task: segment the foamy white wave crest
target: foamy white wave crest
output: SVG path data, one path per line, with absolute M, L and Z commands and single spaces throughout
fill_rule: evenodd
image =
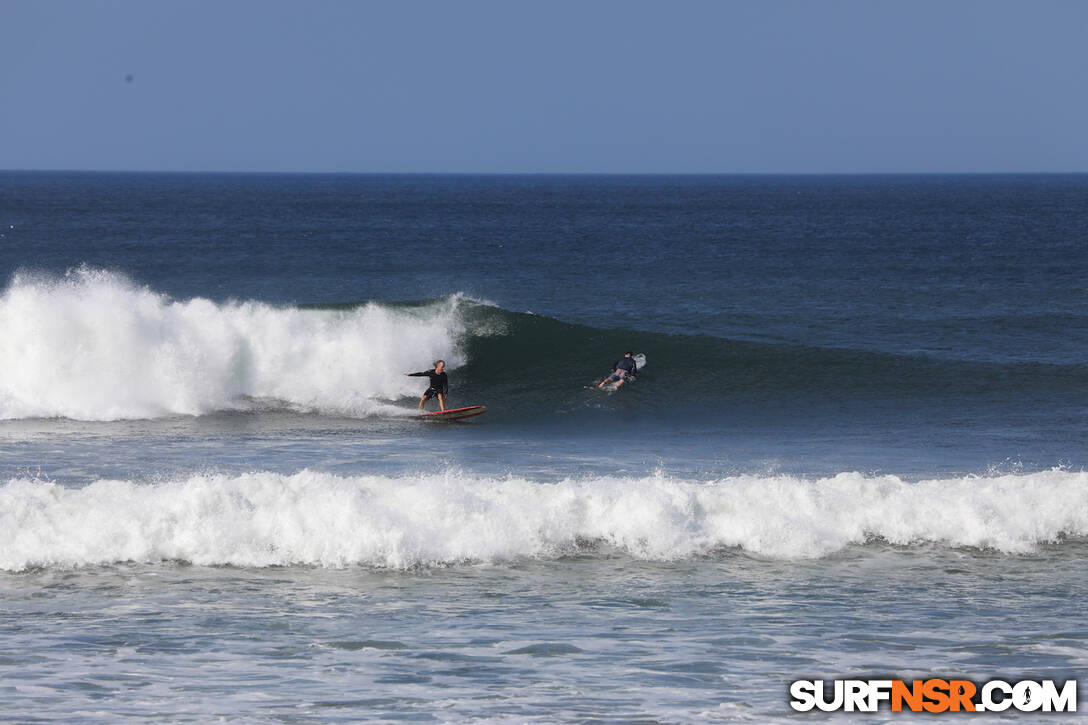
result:
M 906 482 L 893 476 L 874 478 L 851 472 L 824 479 L 741 476 L 710 482 L 673 479 L 662 475 L 640 478 L 593 478 L 549 484 L 518 478 L 487 478 L 452 471 L 439 475 L 403 477 L 364 476 L 344 477 L 305 470 L 293 475 L 257 472 L 239 476 L 203 475 L 167 483 L 141 484 L 125 481 L 98 481 L 78 490 L 32 479 L 14 479 L 0 487 L 0 570 L 180 560 L 200 565 L 270 566 L 290 565 L 402 567 L 554 557 L 604 544 L 645 559 L 668 560 L 713 553 L 727 546 L 774 558 L 817 557 L 876 539 L 903 545 L 931 543 L 957 547 L 983 547 L 1007 553 L 1027 553 L 1040 544 L 1088 535 L 1088 473 L 1056 470 L 1027 475 Z
M 18 275 L 0 298 L 0 418 L 59 417 L 87 420 L 151 418 L 179 414 L 197 415 L 239 406 L 245 398 L 269 399 L 309 409 L 363 416 L 388 407 L 381 402 L 421 392 L 418 379 L 404 378 L 402 372 L 424 369 L 436 358 L 445 358 L 452 370 L 462 362 L 457 343 L 463 331 L 458 314 L 459 296 L 422 309 L 396 309 L 374 304 L 343 310 L 300 309 L 249 302 L 219 304 L 200 298 L 183 301 L 135 285 L 121 275 L 83 268 L 57 280 Z

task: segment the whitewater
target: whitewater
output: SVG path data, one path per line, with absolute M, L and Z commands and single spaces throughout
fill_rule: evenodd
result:
M 257 567 L 299 565 L 330 567 L 361 566 L 401 569 L 423 566 L 513 562 L 523 558 L 550 559 L 613 550 L 638 559 L 667 561 L 722 554 L 727 548 L 778 559 L 826 557 L 849 546 L 877 541 L 900 546 L 936 545 L 988 549 L 1005 554 L 1028 554 L 1038 547 L 1088 536 L 1088 473 L 1056 470 L 1032 474 L 909 482 L 894 476 L 871 477 L 851 472 L 824 479 L 746 475 L 712 481 L 693 481 L 667 477 L 570 479 L 544 484 L 513 475 L 495 479 L 456 471 L 420 477 L 341 476 L 305 470 L 292 475 L 256 472 L 238 476 L 206 475 L 149 483 L 105 479 L 74 489 L 35 479 L 10 479 L 0 490 L 0 569 L 19 571 L 37 567 L 77 567 L 129 562 L 178 561 L 207 566 Z
M 135 283 L 119 273 L 80 266 L 61 277 L 19 273 L 0 297 L 0 370 L 0 419 L 61 417 L 89 421 L 153 418 L 252 408 L 255 403 L 355 416 L 404 412 L 388 402 L 417 393 L 418 387 L 401 375 L 441 358 L 454 370 L 462 361 L 459 341 L 465 329 L 457 311 L 463 299 L 456 295 L 420 308 L 395 308 L 371 302 L 346 309 L 308 309 L 249 301 L 218 303 L 200 297 L 180 301 Z

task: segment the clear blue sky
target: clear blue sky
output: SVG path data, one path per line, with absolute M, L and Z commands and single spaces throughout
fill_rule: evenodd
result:
M 214 2 L 0 0 L 0 169 L 198 170 L 397 172 L 823 172 L 1088 171 L 1088 1 L 713 1 L 355 1 L 218 0 Z

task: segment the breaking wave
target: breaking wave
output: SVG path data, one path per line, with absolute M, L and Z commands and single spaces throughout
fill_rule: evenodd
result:
M 18 275 L 0 298 L 0 418 L 61 417 L 83 420 L 116 420 L 204 414 L 215 411 L 244 408 L 256 399 L 295 408 L 364 416 L 378 411 L 397 412 L 387 401 L 420 393 L 418 380 L 403 377 L 402 372 L 421 370 L 436 358 L 445 358 L 452 369 L 462 363 L 459 341 L 463 331 L 457 309 L 463 300 L 456 296 L 422 307 L 392 307 L 371 303 L 338 310 L 278 307 L 256 302 L 216 303 L 202 298 L 180 301 L 138 285 L 115 273 L 81 268 L 60 279 Z
M 456 405 L 486 402 L 498 417 L 586 411 L 585 390 L 626 348 L 642 352 L 649 357 L 647 380 L 627 396 L 643 410 L 682 416 L 705 409 L 708 394 L 766 409 L 786 406 L 899 404 L 904 399 L 936 402 L 973 396 L 980 401 L 1018 400 L 1027 396 L 1060 404 L 1081 400 L 1088 385 L 1088 366 L 942 361 L 923 356 L 739 341 L 704 335 L 682 335 L 600 328 L 505 309 L 457 295 L 418 303 L 358 301 L 322 306 L 276 306 L 254 301 L 218 302 L 200 298 L 178 300 L 130 281 L 122 275 L 83 267 L 60 278 L 18 274 L 0 298 L 0 419 L 61 417 L 95 421 L 202 415 L 224 410 L 283 409 L 358 417 L 406 414 L 425 386 L 401 373 L 425 369 L 434 359 L 447 359 Z
M 104 479 L 77 489 L 23 477 L 0 486 L 0 570 L 18 571 L 36 567 L 74 567 L 125 562 L 186 561 L 194 564 L 251 567 L 295 565 L 395 568 L 553 558 L 618 550 L 639 559 L 668 561 L 738 550 L 775 559 L 815 558 L 876 540 L 901 546 L 934 545 L 981 548 L 1009 554 L 1028 553 L 1040 545 L 1088 536 L 1088 473 L 1054 470 L 1030 474 L 908 482 L 894 476 L 873 477 L 851 472 L 820 479 L 785 476 L 738 476 L 712 481 L 677 479 L 662 474 L 639 478 L 601 477 L 542 483 L 519 477 L 483 477 L 454 470 L 427 476 L 340 476 L 307 470 L 290 475 L 258 471 L 243 475 L 200 475 L 154 484 Z

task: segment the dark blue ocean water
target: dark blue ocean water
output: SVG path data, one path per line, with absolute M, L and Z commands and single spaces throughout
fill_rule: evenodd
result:
M 952 671 L 970 676 L 1081 676 L 1088 628 L 1080 606 L 1088 519 L 1088 176 L 860 176 L 806 177 L 386 176 L 0 173 L 0 635 L 6 646 L 0 676 L 10 719 L 206 721 L 210 716 L 261 722 L 385 719 L 552 721 L 767 721 L 787 716 L 787 682 L 795 677 Z M 411 417 L 424 384 L 401 373 L 426 369 L 439 357 L 450 363 L 451 405 L 487 404 L 489 413 L 464 424 L 424 425 Z M 591 386 L 627 348 L 649 359 L 636 382 L 611 395 Z

